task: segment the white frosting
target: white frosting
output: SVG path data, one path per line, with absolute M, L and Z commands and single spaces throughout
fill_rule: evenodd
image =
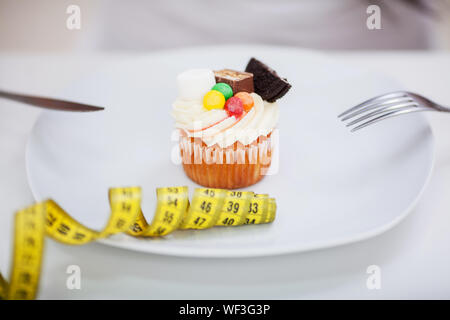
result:
M 263 101 L 261 97 L 255 93 L 250 93 L 254 101 L 254 106 L 250 111 L 239 119 L 234 116 L 229 117 L 225 110 L 214 109 L 209 111 L 204 108 L 202 104 L 202 100 L 188 100 L 179 98 L 174 102 L 172 114 L 176 122 L 176 127 L 182 130 L 188 136 L 201 138 L 204 143 L 209 146 L 216 144 L 223 148 L 227 147 L 238 141 L 245 145 L 250 144 L 261 135 L 268 135 L 275 127 L 278 121 L 279 113 L 278 104 Z

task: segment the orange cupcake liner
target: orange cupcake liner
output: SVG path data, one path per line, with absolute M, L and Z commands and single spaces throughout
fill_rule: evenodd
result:
M 232 189 L 243 188 L 254 184 L 261 180 L 267 172 L 270 166 L 272 158 L 272 143 L 270 135 L 264 136 L 259 136 L 255 141 L 248 145 L 237 142 L 230 146 L 222 149 L 218 145 L 208 146 L 199 138 L 188 137 L 181 135 L 179 144 L 182 162 L 184 170 L 188 177 L 198 184 L 206 187 Z

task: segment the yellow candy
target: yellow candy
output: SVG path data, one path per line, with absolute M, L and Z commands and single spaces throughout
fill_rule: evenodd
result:
M 218 109 L 223 109 L 225 104 L 225 99 L 224 95 L 220 92 L 215 90 L 210 90 L 212 91 L 207 92 L 204 97 L 203 100 L 203 105 L 207 110 Z

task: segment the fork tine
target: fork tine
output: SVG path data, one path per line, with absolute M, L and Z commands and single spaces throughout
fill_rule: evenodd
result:
M 382 100 L 363 106 L 357 110 L 341 118 L 342 121 L 345 121 L 355 117 L 356 116 L 372 110 L 388 106 L 392 106 L 398 104 L 403 104 L 407 102 L 414 102 L 413 98 L 406 96 L 407 97 L 393 98 L 386 100 Z
M 431 109 L 418 107 L 413 107 L 408 109 L 398 110 L 392 111 L 367 121 L 351 129 L 351 132 L 354 132 L 365 127 L 383 120 L 389 118 L 404 114 L 422 111 L 428 111 Z
M 349 109 L 337 116 L 340 117 L 347 115 L 347 114 L 352 112 L 367 104 L 384 99 L 389 98 L 400 97 L 405 96 L 408 94 L 406 92 L 402 91 L 397 91 L 389 93 L 380 95 L 373 98 L 367 100 L 361 103 L 356 106 Z
M 389 105 L 385 106 L 382 108 L 369 113 L 362 116 L 352 121 L 346 125 L 348 127 L 370 118 L 379 114 L 386 113 L 384 112 L 399 110 L 411 107 L 419 107 L 419 105 L 415 102 L 411 102 L 409 103 L 397 104 L 393 105 Z

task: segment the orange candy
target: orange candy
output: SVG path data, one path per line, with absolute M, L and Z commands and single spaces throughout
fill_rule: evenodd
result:
M 245 92 L 238 92 L 240 93 L 236 93 L 234 96 L 239 98 L 242 101 L 245 112 L 246 112 L 250 111 L 254 104 L 254 101 L 252 97 L 249 93 Z

